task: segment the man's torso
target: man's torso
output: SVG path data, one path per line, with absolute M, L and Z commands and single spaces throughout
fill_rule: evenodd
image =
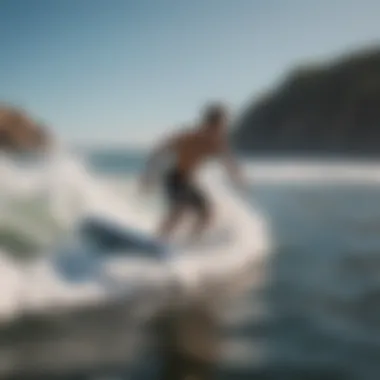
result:
M 196 130 L 194 131 L 186 132 L 179 136 L 174 147 L 173 152 L 175 155 L 175 167 L 182 175 L 189 178 L 205 161 L 216 156 L 220 153 L 222 145 L 221 140 L 218 136 L 212 136 Z

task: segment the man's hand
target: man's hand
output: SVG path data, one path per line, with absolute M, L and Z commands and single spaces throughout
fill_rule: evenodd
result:
M 227 145 L 224 145 L 221 156 L 222 162 L 230 178 L 237 187 L 244 192 L 249 191 L 249 184 L 244 176 L 243 176 L 239 166 L 236 159 L 232 154 Z

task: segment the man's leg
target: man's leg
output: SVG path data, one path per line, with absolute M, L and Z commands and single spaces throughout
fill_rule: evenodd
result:
M 198 239 L 208 227 L 210 225 L 212 217 L 210 204 L 200 190 L 193 189 L 192 198 L 192 206 L 196 214 L 196 219 L 194 222 L 193 227 L 191 233 L 191 237 L 194 239 Z
M 211 223 L 211 214 L 208 209 L 207 211 L 200 213 L 200 211 L 197 215 L 196 221 L 194 222 L 193 227 L 191 233 L 191 237 L 194 239 L 199 239 Z
M 171 236 L 173 232 L 181 220 L 184 214 L 185 208 L 181 205 L 177 205 L 173 206 L 169 211 L 168 215 L 166 217 L 163 221 L 159 229 L 159 238 L 164 240 L 164 241 L 168 240 Z
M 162 222 L 159 228 L 158 234 L 160 238 L 166 241 L 170 238 L 174 230 L 182 219 L 184 212 L 184 199 L 186 188 L 181 175 L 175 170 L 169 172 L 165 179 L 165 186 L 169 210 L 168 213 Z

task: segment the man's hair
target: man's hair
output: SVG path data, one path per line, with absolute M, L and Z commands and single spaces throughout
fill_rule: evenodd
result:
M 227 114 L 227 110 L 225 106 L 221 103 L 211 103 L 206 106 L 203 111 L 202 119 L 204 123 L 209 124 L 213 124 L 218 122 L 223 119 L 226 115 Z

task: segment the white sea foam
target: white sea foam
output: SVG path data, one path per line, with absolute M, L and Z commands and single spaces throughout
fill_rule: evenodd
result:
M 135 257 L 120 257 L 116 259 L 103 260 L 98 268 L 79 284 L 70 284 L 57 271 L 55 255 L 60 254 L 74 261 L 76 266 L 93 266 L 92 252 L 70 244 L 76 226 L 83 216 L 90 215 L 110 217 L 134 228 L 151 233 L 157 224 L 161 209 L 160 204 L 154 197 L 147 200 L 138 197 L 134 178 L 124 180 L 122 188 L 108 179 L 95 178 L 78 158 L 60 152 L 37 167 L 18 165 L 3 158 L 1 165 L 4 184 L 0 189 L 1 207 L 0 215 L 1 273 L 3 291 L 1 309 L 5 316 L 30 308 L 36 309 L 52 306 L 90 302 L 109 296 L 111 282 L 122 294 L 128 294 L 137 286 L 157 288 L 157 284 L 170 286 L 170 281 L 176 280 L 189 292 L 203 291 L 205 286 L 222 282 L 226 289 L 231 289 L 227 279 L 236 278 L 236 272 L 241 271 L 249 262 L 262 256 L 267 250 L 268 238 L 261 215 L 248 211 L 247 206 L 233 197 L 213 175 L 208 174 L 206 183 L 214 197 L 218 212 L 215 219 L 221 227 L 226 228 L 234 235 L 228 242 L 215 248 L 195 249 L 178 248 L 172 257 L 167 256 L 157 260 Z
M 314 368 L 322 365 L 343 368 L 359 378 L 374 378 L 366 375 L 368 368 L 378 374 L 379 366 L 376 354 L 380 346 L 379 325 L 379 255 L 380 197 L 378 189 L 380 166 L 375 164 L 302 162 L 259 162 L 247 164 L 245 168 L 252 186 L 251 197 L 259 206 L 232 195 L 219 173 L 207 171 L 203 180 L 218 205 L 216 230 L 224 232 L 224 226 L 236 238 L 222 247 L 177 249 L 172 256 L 156 260 L 131 255 L 103 261 L 96 280 L 90 276 L 78 283 L 67 282 L 52 264 L 52 256 L 58 254 L 57 243 L 65 243 L 66 255 L 86 261 L 86 255 L 79 256 L 80 250 L 69 244 L 71 236 L 70 231 L 83 214 L 107 215 L 149 232 L 154 228 L 162 210 L 160 202 L 155 198 L 138 198 L 134 178 L 114 177 L 100 178 L 89 172 L 80 160 L 63 154 L 37 169 L 20 167 L 4 159 L 0 163 L 2 183 L 0 187 L 0 285 L 2 290 L 0 313 L 3 318 L 28 309 L 44 309 L 53 305 L 69 306 L 106 300 L 116 293 L 126 297 L 137 289 L 144 289 L 155 302 L 150 313 L 177 283 L 189 295 L 198 295 L 207 289 L 213 297 L 231 290 L 233 295 L 247 285 L 248 280 L 258 280 L 259 285 L 270 291 L 263 295 L 260 291 L 244 301 L 240 313 L 238 304 L 230 308 L 239 328 L 253 329 L 249 350 L 244 339 L 226 342 L 226 361 L 247 360 L 246 366 L 252 365 L 252 356 L 287 363 L 300 363 L 304 367 Z M 249 354 L 245 359 L 241 350 Z M 26 260 L 30 256 L 38 259 Z

